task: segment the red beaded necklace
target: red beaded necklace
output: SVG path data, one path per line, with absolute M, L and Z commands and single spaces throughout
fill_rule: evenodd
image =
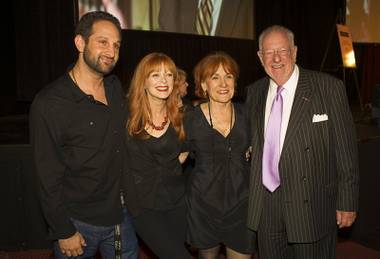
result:
M 168 122 L 168 117 L 167 114 L 164 118 L 164 120 L 160 126 L 157 126 L 152 123 L 154 122 L 148 121 L 148 123 L 154 130 L 159 131 L 163 130 Z

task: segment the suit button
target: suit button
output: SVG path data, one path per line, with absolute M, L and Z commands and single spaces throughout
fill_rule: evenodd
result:
M 308 147 L 306 147 L 305 150 L 307 152 L 309 152 L 310 148 Z
M 304 203 L 308 203 L 309 201 L 310 200 L 306 199 L 305 198 Z
M 302 177 L 302 179 L 305 183 L 307 180 L 307 179 L 304 175 L 304 177 Z

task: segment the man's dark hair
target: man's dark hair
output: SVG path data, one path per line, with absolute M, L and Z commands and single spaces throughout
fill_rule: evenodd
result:
M 121 36 L 121 26 L 120 22 L 116 17 L 109 13 L 101 11 L 92 11 L 94 12 L 89 12 L 83 15 L 78 23 L 76 27 L 75 34 L 76 35 L 80 35 L 87 41 L 92 32 L 92 30 L 93 24 L 99 21 L 108 21 L 114 24 L 115 26 L 118 30 Z

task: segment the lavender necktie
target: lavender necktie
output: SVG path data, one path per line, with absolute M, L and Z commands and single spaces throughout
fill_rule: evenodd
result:
M 272 192 L 277 189 L 280 184 L 279 168 L 280 148 L 280 135 L 281 129 L 282 113 L 283 99 L 281 93 L 284 88 L 280 86 L 278 86 L 276 95 L 273 102 L 266 130 L 264 144 L 262 166 L 262 172 L 263 184 L 268 190 Z

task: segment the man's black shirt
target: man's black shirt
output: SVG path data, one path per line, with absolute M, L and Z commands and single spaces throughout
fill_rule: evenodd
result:
M 36 97 L 31 107 L 30 120 L 31 141 L 35 164 L 39 179 L 39 188 L 42 207 L 50 228 L 50 239 L 57 239 L 68 238 L 77 231 L 69 219 L 73 218 L 96 226 L 108 226 L 121 223 L 122 215 L 120 200 L 120 180 L 123 170 L 123 157 L 125 153 L 124 141 L 125 131 L 125 104 L 123 91 L 119 80 L 114 76 L 104 77 L 104 86 L 108 105 L 98 102 L 91 96 L 85 94 L 71 79 L 67 73 L 60 78 L 42 90 Z

